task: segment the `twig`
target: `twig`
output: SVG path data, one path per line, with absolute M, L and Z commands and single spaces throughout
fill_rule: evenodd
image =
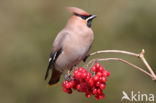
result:
M 125 60 L 120 58 L 105 58 L 103 59 L 98 59 L 98 61 L 108 61 L 112 60 L 116 61 L 120 61 L 127 64 L 131 66 L 144 73 L 148 75 L 152 78 L 153 76 L 149 73 L 141 68 Z
M 134 53 L 126 51 L 120 50 L 99 50 L 101 51 L 97 51 L 90 54 L 90 56 L 92 56 L 96 54 L 107 53 L 118 53 L 125 54 L 137 57 L 139 57 L 139 54 Z
M 145 51 L 143 49 L 142 52 L 139 54 L 138 54 L 126 51 L 118 50 L 100 50 L 102 51 L 97 51 L 90 54 L 90 56 L 92 56 L 96 54 L 109 53 L 119 53 L 128 55 L 137 57 L 138 58 L 142 61 L 148 70 L 150 72 L 148 72 L 141 68 L 123 59 L 119 58 L 110 58 L 96 59 L 92 59 L 91 62 L 90 60 L 86 66 L 89 66 L 89 64 L 94 63 L 96 61 L 108 61 L 113 60 L 122 62 L 127 64 L 138 70 L 151 77 L 153 79 L 151 80 L 156 80 L 156 76 L 154 72 L 146 60 L 144 56 Z
M 143 49 L 139 56 L 139 57 L 145 65 L 146 67 L 152 75 L 153 76 L 152 79 L 155 80 L 156 80 L 156 76 L 154 72 L 146 60 L 144 56 L 145 52 L 144 49 Z

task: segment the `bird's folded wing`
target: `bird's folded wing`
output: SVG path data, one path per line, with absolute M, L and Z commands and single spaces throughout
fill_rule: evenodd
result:
M 54 42 L 51 54 L 50 53 L 49 63 L 46 73 L 45 77 L 45 81 L 47 79 L 49 72 L 50 69 L 52 69 L 53 71 L 55 62 L 57 60 L 58 56 L 62 53 L 63 49 L 62 50 L 63 46 L 63 41 L 65 40 L 66 36 L 68 33 L 63 31 L 63 29 L 57 36 L 55 40 L 54 41 Z

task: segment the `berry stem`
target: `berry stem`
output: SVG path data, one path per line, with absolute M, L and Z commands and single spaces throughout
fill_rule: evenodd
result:
M 117 53 L 124 54 L 136 57 L 140 59 L 144 64 L 149 72 L 148 72 L 145 70 L 135 65 L 134 64 L 127 61 L 123 59 L 119 58 L 108 58 L 98 59 L 94 59 L 90 60 L 86 66 L 88 67 L 92 62 L 92 64 L 95 63 L 97 61 L 111 61 L 109 60 L 119 61 L 127 64 L 140 71 L 152 78 L 152 80 L 156 80 L 156 76 L 153 70 L 150 66 L 146 60 L 144 56 L 145 52 L 144 49 L 141 51 L 142 52 L 138 54 L 126 51 L 120 50 L 102 50 L 91 53 L 90 56 L 97 55 L 95 54 L 110 53 Z

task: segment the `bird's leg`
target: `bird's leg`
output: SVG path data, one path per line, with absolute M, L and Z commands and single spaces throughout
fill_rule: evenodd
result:
M 72 70 L 73 70 L 77 69 L 77 65 L 73 65 L 75 66 L 71 66 L 73 67 L 66 72 L 64 71 L 61 73 L 64 75 L 64 79 L 68 81 L 74 80 L 73 79 L 71 74 Z
M 63 70 L 64 79 L 68 81 L 71 81 L 72 80 L 70 75 L 70 71 L 69 70 L 66 74 Z

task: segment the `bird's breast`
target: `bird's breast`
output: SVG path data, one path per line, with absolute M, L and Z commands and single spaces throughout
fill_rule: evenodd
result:
M 64 39 L 63 47 L 63 51 L 58 58 L 56 62 L 56 64 L 58 68 L 62 68 L 63 70 L 63 68 L 70 69 L 73 67 L 71 66 L 78 64 L 87 54 L 91 45 L 92 45 L 93 39 L 93 34 L 92 32 L 88 33 L 87 31 L 86 34 L 81 34 L 86 32 L 70 32 L 69 32 L 69 36 L 68 34 L 65 40 Z
M 83 55 L 89 48 L 92 44 L 93 40 L 93 33 L 88 33 L 88 32 L 85 34 L 82 33 L 84 32 L 80 33 L 82 32 L 77 33 L 79 32 L 75 33 L 71 34 L 73 35 L 67 35 L 70 36 L 66 39 L 64 47 L 66 49 L 63 49 L 67 51 L 65 52 L 70 52 L 71 54 L 74 53 L 78 55 L 79 53 L 79 55 Z

